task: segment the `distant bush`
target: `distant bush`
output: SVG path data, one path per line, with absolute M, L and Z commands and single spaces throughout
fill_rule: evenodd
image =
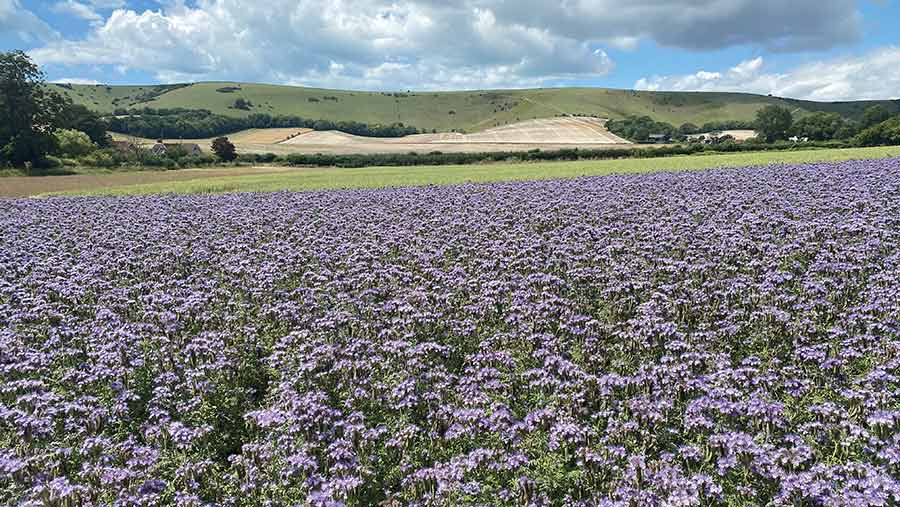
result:
M 114 155 L 105 150 L 96 151 L 80 159 L 79 160 L 81 164 L 92 167 L 109 168 L 117 167 L 119 164 Z
M 715 132 L 729 130 L 753 130 L 755 126 L 754 122 L 750 121 L 736 120 L 728 120 L 724 121 L 707 122 L 700 128 L 698 133 L 702 133 Z
M 624 119 L 608 121 L 606 126 L 609 131 L 616 135 L 633 141 L 640 142 L 648 140 L 650 135 L 659 134 L 666 135 L 672 137 L 678 137 L 680 133 L 673 125 L 663 122 L 654 121 L 650 116 L 630 116 Z
M 80 131 L 68 129 L 63 129 L 55 132 L 54 135 L 57 145 L 57 153 L 65 157 L 79 157 L 89 154 L 97 148 L 88 135 Z
M 223 161 L 228 162 L 234 161 L 237 157 L 236 150 L 234 144 L 229 141 L 227 137 L 219 137 L 212 141 L 212 148 L 217 157 Z
M 192 155 L 183 158 L 178 164 L 182 167 L 194 167 L 215 165 L 220 161 L 217 157 L 209 154 L 203 154 L 199 155 Z
M 895 117 L 860 132 L 854 139 L 854 143 L 859 146 L 900 145 L 900 115 Z

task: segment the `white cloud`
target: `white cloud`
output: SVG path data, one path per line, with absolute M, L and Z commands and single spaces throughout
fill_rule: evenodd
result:
M 89 85 L 97 85 L 101 84 L 100 82 L 92 79 L 84 78 L 62 78 L 51 81 L 52 83 L 63 84 Z
M 116 10 L 83 40 L 54 43 L 30 52 L 38 62 L 71 65 L 113 65 L 150 71 L 163 81 L 213 79 L 273 80 L 317 85 L 386 88 L 472 87 L 490 84 L 509 86 L 541 84 L 551 80 L 604 75 L 613 67 L 608 55 L 593 44 L 561 36 L 546 29 L 502 22 L 492 11 L 416 2 L 398 2 L 359 0 L 335 0 L 326 8 L 314 1 L 275 0 L 264 5 L 238 0 L 200 0 L 195 8 L 181 3 L 158 11 Z
M 855 39 L 860 31 L 856 0 L 675 0 L 663 3 L 656 0 L 567 0 L 561 3 L 532 0 L 334 0 L 271 0 L 264 2 L 245 0 L 165 0 L 156 11 L 115 10 L 83 39 L 52 43 L 31 52 L 39 62 L 66 65 L 108 65 L 152 72 L 160 80 L 228 79 L 290 82 L 314 85 L 389 89 L 412 88 L 466 88 L 490 86 L 532 86 L 593 79 L 608 73 L 615 66 L 603 48 L 634 49 L 643 40 L 687 48 L 723 47 L 735 44 L 751 44 L 778 49 L 830 46 Z M 60 0 L 61 4 L 74 9 L 121 7 L 121 0 Z
M 60 35 L 28 9 L 24 8 L 18 0 L 0 0 L 0 34 L 9 34 L 21 41 L 28 43 L 32 43 L 57 39 Z
M 765 72 L 763 57 L 743 62 L 723 73 L 700 71 L 694 74 L 677 76 L 657 76 L 638 80 L 635 84 L 635 89 L 648 90 L 692 91 L 738 91 L 821 101 L 831 101 L 900 98 L 900 47 L 885 47 L 861 56 L 834 59 L 806 64 L 784 72 Z
M 103 17 L 94 10 L 93 6 L 81 3 L 75 0 L 64 0 L 56 3 L 53 7 L 54 12 L 66 15 L 72 16 L 92 22 L 99 22 L 103 20 Z
M 126 0 L 88 0 L 90 4 L 94 7 L 98 9 L 114 9 L 121 8 L 126 6 Z

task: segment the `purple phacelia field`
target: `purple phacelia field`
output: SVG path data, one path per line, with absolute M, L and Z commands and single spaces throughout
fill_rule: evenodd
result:
M 0 201 L 0 505 L 81 506 L 362 506 L 491 505 L 514 506 L 884 506 L 900 504 L 900 160 L 419 189 L 215 196 Z

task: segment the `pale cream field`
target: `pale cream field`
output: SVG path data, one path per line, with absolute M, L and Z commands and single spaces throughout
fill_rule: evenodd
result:
M 362 137 L 335 131 L 313 131 L 309 129 L 258 129 L 243 131 L 227 136 L 235 145 L 239 153 L 273 153 L 279 155 L 286 155 L 294 153 L 311 154 L 334 154 L 417 153 L 443 152 L 456 153 L 543 150 L 555 150 L 567 148 L 605 148 L 630 147 L 631 143 L 610 133 L 605 127 L 605 120 L 589 117 L 566 117 L 524 121 L 470 134 L 450 133 L 420 134 L 397 138 L 382 138 Z M 209 152 L 212 139 L 192 140 L 164 140 L 170 142 L 196 143 L 205 151 Z M 151 145 L 156 141 L 115 134 L 116 140 L 129 140 L 141 146 Z

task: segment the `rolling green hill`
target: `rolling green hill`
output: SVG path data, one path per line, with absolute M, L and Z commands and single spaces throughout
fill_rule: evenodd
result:
M 678 92 L 654 92 L 591 88 L 574 88 L 448 92 L 409 92 L 395 93 L 344 91 L 259 84 L 220 83 L 177 85 L 117 86 L 91 85 L 54 85 L 55 89 L 71 97 L 73 101 L 105 114 L 136 107 L 206 109 L 216 113 L 238 117 L 256 113 L 299 116 L 307 118 L 380 124 L 402 123 L 424 129 L 477 131 L 526 119 L 552 117 L 564 113 L 597 115 L 610 118 L 620 118 L 630 115 L 645 115 L 676 125 L 688 122 L 700 125 L 709 121 L 752 120 L 757 110 L 769 104 L 784 105 L 799 115 L 814 111 L 836 112 L 850 119 L 858 119 L 866 107 L 880 102 L 893 112 L 900 112 L 900 101 L 868 101 L 823 103 L 736 93 Z M 243 98 L 252 104 L 248 111 L 232 108 L 237 98 Z

